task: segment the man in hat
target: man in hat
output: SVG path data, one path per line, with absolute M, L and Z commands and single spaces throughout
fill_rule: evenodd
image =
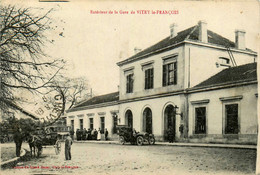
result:
M 71 160 L 71 147 L 72 143 L 73 143 L 71 138 L 70 135 L 67 135 L 67 137 L 65 141 L 65 159 L 67 160 Z
M 20 153 L 23 140 L 23 137 L 21 128 L 18 128 L 14 133 L 13 137 L 16 147 L 16 156 L 19 157 L 20 157 Z

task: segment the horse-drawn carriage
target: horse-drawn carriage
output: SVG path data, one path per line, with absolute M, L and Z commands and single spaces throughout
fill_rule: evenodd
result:
M 59 154 L 61 150 L 61 141 L 65 135 L 68 135 L 69 133 L 70 128 L 68 127 L 57 127 L 51 126 L 43 128 L 38 128 L 31 134 L 30 135 L 27 140 L 29 144 L 31 151 L 31 156 L 33 151 L 35 156 L 36 154 L 38 158 L 42 153 L 42 149 L 43 147 L 52 146 L 54 147 L 56 155 L 57 154 Z
M 155 139 L 153 134 L 145 132 L 136 132 L 133 128 L 126 125 L 118 125 L 117 128 L 118 133 L 119 137 L 119 141 L 122 145 L 126 143 L 127 142 L 129 142 L 134 145 L 134 144 L 138 144 L 136 145 L 140 146 L 144 144 L 142 143 L 155 144 Z

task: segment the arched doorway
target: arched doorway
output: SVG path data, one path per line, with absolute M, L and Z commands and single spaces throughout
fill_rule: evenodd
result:
M 127 110 L 125 114 L 125 124 L 129 126 L 129 127 L 133 127 L 133 116 L 131 110 Z
M 168 140 L 168 132 L 171 128 L 173 132 L 173 138 L 175 141 L 176 127 L 176 109 L 173 105 L 169 105 L 165 108 L 164 115 L 164 139 L 167 140 Z
M 143 113 L 143 131 L 150 133 L 153 133 L 152 120 L 152 112 L 150 108 L 146 108 Z

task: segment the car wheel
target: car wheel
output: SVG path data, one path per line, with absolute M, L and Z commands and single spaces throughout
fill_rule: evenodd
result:
M 141 146 L 142 145 L 144 140 L 142 136 L 138 136 L 136 141 L 138 146 Z
M 155 138 L 154 137 L 150 137 L 148 141 L 150 145 L 153 144 L 151 145 L 155 144 Z
M 123 136 L 120 136 L 119 139 L 120 144 L 123 145 L 125 144 L 125 140 Z

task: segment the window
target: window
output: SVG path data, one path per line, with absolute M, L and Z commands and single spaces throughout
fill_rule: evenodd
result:
M 220 64 L 230 64 L 230 59 L 229 58 L 221 57 L 219 59 Z
M 80 121 L 80 129 L 83 130 L 83 119 L 78 120 Z
M 230 67 L 231 66 L 230 63 L 230 59 L 225 57 L 219 57 L 219 59 L 217 65 L 220 66 Z
M 238 104 L 227 104 L 229 105 L 225 105 L 226 124 L 225 127 L 225 134 L 238 134 Z
M 130 74 L 126 76 L 126 93 L 132 93 L 133 91 L 133 82 L 134 82 L 133 78 L 133 74 Z
M 89 127 L 92 131 L 94 129 L 94 125 L 93 118 L 89 118 Z
M 115 113 L 113 116 L 113 125 L 114 123 L 113 128 L 113 132 L 114 134 L 117 133 L 117 129 L 116 128 L 118 124 L 118 117 Z
M 171 63 L 165 64 L 163 66 L 163 86 L 174 85 L 172 84 L 177 84 L 177 63 L 176 61 Z
M 153 83 L 154 73 L 154 69 L 152 68 L 148 68 L 150 69 L 146 69 L 145 72 L 145 89 L 152 89 L 153 87 Z
M 105 127 L 105 117 L 100 117 L 101 125 L 101 133 L 104 133 Z
M 198 107 L 196 108 L 195 109 L 195 134 L 206 134 L 206 107 Z

